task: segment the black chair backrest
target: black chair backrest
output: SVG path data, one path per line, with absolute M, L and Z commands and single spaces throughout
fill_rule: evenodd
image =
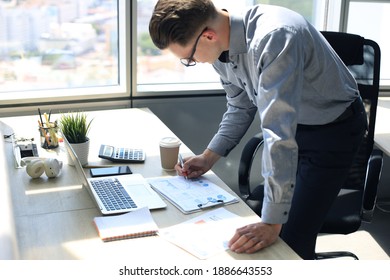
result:
M 379 90 L 380 60 L 380 48 L 375 42 L 357 35 L 335 32 L 321 32 L 348 68 L 357 81 L 360 93 L 365 105 L 367 115 L 368 129 L 352 167 L 339 195 L 328 215 L 321 232 L 326 233 L 349 233 L 358 229 L 362 220 L 370 222 L 375 206 L 377 187 L 382 165 L 382 152 L 374 149 L 374 132 Z M 246 144 L 241 155 L 239 170 L 239 189 L 241 196 L 260 217 L 263 197 L 262 191 L 264 182 L 257 172 L 251 173 L 252 165 L 263 162 L 257 158 L 261 157 L 263 141 L 262 133 L 258 133 Z M 254 168 L 253 170 L 261 170 L 261 166 Z
M 357 189 L 362 190 L 364 187 L 365 177 L 368 161 L 373 149 L 374 143 L 374 135 L 377 105 L 379 92 L 380 62 L 380 48 L 374 41 L 364 38 L 358 35 L 336 32 L 323 31 L 322 33 L 327 40 L 348 68 L 357 81 L 360 93 L 365 105 L 368 121 L 368 129 L 355 161 L 351 169 L 349 177 L 343 187 L 344 188 Z

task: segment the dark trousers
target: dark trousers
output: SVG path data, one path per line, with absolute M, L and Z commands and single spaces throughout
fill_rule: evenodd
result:
M 347 117 L 326 125 L 298 125 L 296 139 L 298 144 L 299 152 L 296 184 L 288 221 L 283 227 L 281 234 L 281 238 L 299 255 L 304 259 L 314 259 L 315 253 L 316 238 L 326 217 L 327 213 L 331 206 L 348 174 L 349 170 L 367 127 L 367 117 L 360 99 L 358 104 L 354 103 L 353 109 Z

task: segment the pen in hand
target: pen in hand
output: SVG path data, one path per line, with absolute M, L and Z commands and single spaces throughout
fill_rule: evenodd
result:
M 184 164 L 183 158 L 181 154 L 179 154 L 179 161 L 182 168 L 183 168 Z M 187 172 L 183 172 L 184 178 L 187 179 L 188 179 L 186 173 Z

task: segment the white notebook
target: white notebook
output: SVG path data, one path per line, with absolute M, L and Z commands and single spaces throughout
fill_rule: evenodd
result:
M 134 211 L 119 215 L 115 216 L 94 217 L 94 223 L 100 237 L 103 241 L 111 241 L 124 239 L 131 238 L 135 238 L 154 235 L 158 232 L 158 228 L 148 208 L 144 207 Z

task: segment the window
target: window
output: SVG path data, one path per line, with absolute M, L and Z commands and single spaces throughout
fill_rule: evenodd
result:
M 390 88 L 390 38 L 388 32 L 388 26 L 390 26 L 390 19 L 388 15 L 390 14 L 390 1 L 354 1 L 350 0 L 348 8 L 348 15 L 345 30 L 350 33 L 354 33 L 377 42 L 381 49 L 381 84 L 382 88 Z
M 219 88 L 219 80 L 218 76 L 210 64 L 199 64 L 195 67 L 186 67 L 181 64 L 179 59 L 166 50 L 161 51 L 154 46 L 149 34 L 149 22 L 153 9 L 158 0 L 137 0 L 138 17 L 137 26 L 137 39 L 138 43 L 137 52 L 137 82 L 139 95 L 143 95 L 142 92 L 148 92 L 145 94 L 150 96 L 152 91 L 160 91 L 166 89 L 166 91 L 187 90 L 194 89 L 193 84 L 196 84 L 196 89 L 214 88 Z M 234 2 L 240 6 L 244 6 L 242 1 L 225 0 L 225 2 Z M 167 91 L 165 94 L 169 94 Z
M 166 94 L 170 94 L 173 91 L 191 90 L 216 89 L 220 88 L 219 77 L 214 70 L 211 65 L 198 63 L 195 67 L 184 67 L 177 58 L 167 51 L 158 50 L 153 44 L 150 38 L 148 28 L 150 18 L 157 0 L 137 0 L 137 14 L 138 12 L 137 31 L 138 46 L 137 51 L 137 83 L 138 87 L 137 96 L 145 95 L 150 96 L 154 94 L 160 95 L 162 91 Z M 230 0 L 213 0 L 216 6 L 226 8 L 227 10 L 238 11 L 255 4 L 271 4 L 284 6 L 292 9 L 302 14 L 311 22 L 317 26 L 322 27 L 323 10 L 324 1 L 308 0 L 295 1 L 285 0 L 248 0 L 244 1 Z
M 125 19 L 125 0 L 80 0 L 40 1 L 32 0 L 18 1 L 0 0 L 0 97 L 3 104 L 9 102 L 17 103 L 32 102 L 38 98 L 50 98 L 50 101 L 72 99 L 82 96 L 95 97 L 99 95 L 118 93 L 126 94 L 126 63 L 125 28 L 118 29 L 118 25 L 125 25 Z
M 128 98 L 132 90 L 134 96 L 149 96 L 165 94 L 189 94 L 185 90 L 189 90 L 193 93 L 215 92 L 216 89 L 221 89 L 218 76 L 209 64 L 200 64 L 195 67 L 183 67 L 177 58 L 167 52 L 156 49 L 151 41 L 148 31 L 148 26 L 151 13 L 157 0 L 57 0 L 0 0 L 0 107 L 46 102 L 90 100 L 119 97 Z M 332 0 L 301 0 L 297 1 L 283 0 L 213 0 L 217 6 L 236 11 L 257 3 L 280 5 L 294 10 L 302 14 L 320 30 L 345 30 L 352 33 L 357 33 L 379 42 L 382 52 L 382 84 L 390 84 L 389 41 L 384 30 L 389 24 L 389 19 L 385 15 L 390 12 L 390 1 Z M 344 14 L 349 16 L 343 20 Z M 360 15 L 364 13 L 364 21 Z M 132 57 L 135 63 L 131 62 Z
M 315 6 L 315 4 L 316 6 L 318 1 L 308 0 L 295 1 L 283 0 L 256 0 L 257 3 L 262 4 L 267 4 L 281 6 L 285 7 L 300 13 L 302 15 L 308 20 L 313 23 L 315 19 L 316 15 L 317 14 L 313 13 Z

